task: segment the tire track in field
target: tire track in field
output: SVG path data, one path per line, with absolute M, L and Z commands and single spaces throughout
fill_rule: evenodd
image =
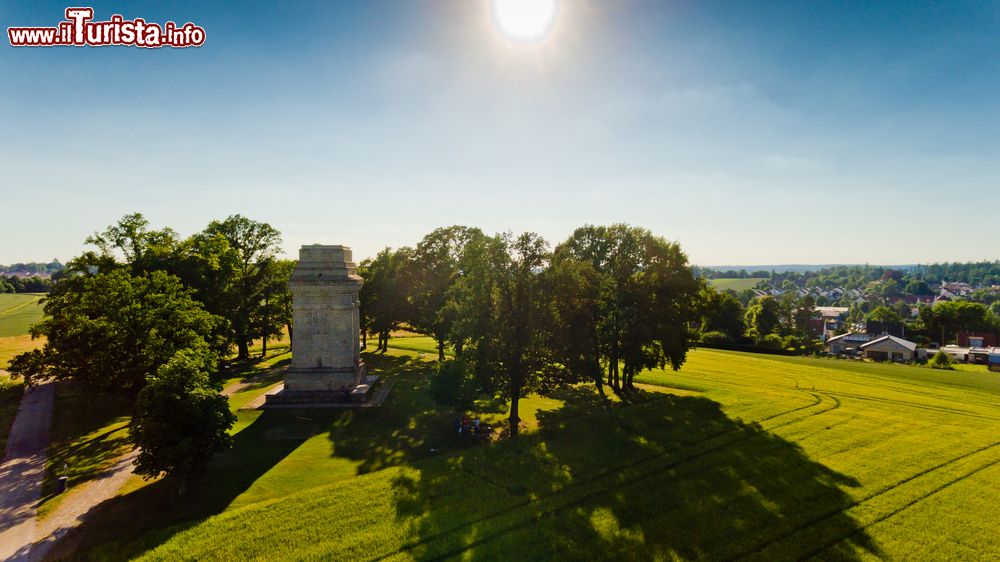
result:
M 945 483 L 911 500 L 905 504 L 893 510 L 888 513 L 840 538 L 836 539 L 805 555 L 803 558 L 809 558 L 815 556 L 871 527 L 881 523 L 895 516 L 946 489 L 992 467 L 1000 465 L 1000 460 L 996 460 L 973 470 L 965 474 L 952 479 Z
M 746 433 L 754 425 L 741 425 L 671 449 L 642 458 L 632 462 L 605 470 L 580 480 L 576 480 L 564 487 L 515 504 L 485 516 L 427 536 L 417 541 L 406 544 L 394 551 L 377 556 L 372 560 L 382 560 L 443 538 L 453 533 L 514 512 L 530 505 L 546 500 L 614 474 L 657 460 L 669 454 L 688 449 L 734 432 L 742 435 L 688 456 L 676 459 L 666 464 L 586 494 L 577 498 L 541 511 L 531 517 L 500 528 L 472 542 L 433 558 L 437 560 L 455 556 L 467 550 L 492 541 L 514 530 L 530 524 L 535 520 L 584 503 L 594 498 L 647 479 L 754 437 L 758 433 Z M 807 420 L 812 417 L 838 409 L 842 403 L 833 396 L 828 396 L 834 403 L 833 407 L 810 413 L 800 418 L 781 423 L 765 430 L 761 424 L 766 421 L 817 406 L 823 402 L 818 394 L 803 390 L 814 397 L 813 403 L 782 412 L 754 422 L 764 432 Z M 508 486 L 492 483 L 513 494 L 518 494 Z
M 829 391 L 828 394 L 854 399 L 888 404 L 931 411 L 952 415 L 958 415 L 991 421 L 1000 421 L 1000 417 L 996 417 L 964 410 L 926 404 L 920 404 L 903 400 L 897 400 L 886 398 L 881 398 L 856 394 L 838 391 Z
M 893 378 L 883 375 L 871 374 L 879 382 L 872 382 L 868 380 L 851 380 L 850 373 L 828 366 L 822 368 L 826 371 L 834 372 L 837 376 L 828 375 L 824 374 L 824 379 L 834 382 L 855 386 L 861 386 L 867 389 L 881 389 L 900 394 L 907 394 L 919 397 L 925 397 L 947 402 L 963 405 L 970 404 L 990 408 L 1000 407 L 1000 402 L 983 402 L 976 399 L 982 397 L 968 387 L 943 382 L 939 383 L 953 389 L 970 395 L 955 399 L 943 397 L 939 393 L 917 390 L 926 387 L 915 385 L 911 380 Z
M 829 519 L 886 494 L 908 483 L 965 459 L 985 452 L 996 447 L 1000 446 L 1000 440 L 993 443 L 952 458 L 909 476 L 876 492 L 804 522 L 753 548 L 733 557 L 733 559 L 738 559 L 759 553 L 769 547 L 784 541 L 801 531 L 819 524 Z M 842 537 L 824 546 L 813 553 L 805 555 L 802 559 L 808 558 L 860 532 L 864 529 L 884 520 L 948 486 L 989 467 L 1000 463 L 999 459 L 992 462 L 950 482 L 944 486 L 913 501 L 883 517 Z

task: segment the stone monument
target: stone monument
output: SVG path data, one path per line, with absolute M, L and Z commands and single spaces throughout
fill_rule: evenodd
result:
M 359 293 L 364 280 L 357 275 L 350 248 L 338 245 L 316 245 L 301 246 L 299 260 L 289 283 L 293 301 L 292 341 L 293 345 L 292 365 L 285 374 L 283 390 L 267 397 L 267 405 L 365 401 L 377 381 L 377 377 L 365 377 L 365 367 L 360 355 Z

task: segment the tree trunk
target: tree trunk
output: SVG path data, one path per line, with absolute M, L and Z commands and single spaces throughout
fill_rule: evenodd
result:
M 367 347 L 367 331 L 362 329 L 361 334 L 362 341 L 361 345 L 361 349 L 366 349 Z
M 511 407 L 509 420 L 511 437 L 515 437 L 518 435 L 519 425 L 519 403 L 520 387 L 512 388 L 511 397 Z
M 438 338 L 438 361 L 442 363 L 445 359 L 445 343 L 444 338 Z
M 456 357 L 461 357 L 464 347 L 464 340 L 460 339 L 456 342 L 455 347 L 455 353 Z
M 595 363 L 591 366 L 590 371 L 592 378 L 599 393 L 602 397 L 605 396 L 603 383 L 602 370 L 599 363 L 595 361 Z
M 249 347 L 248 342 L 244 334 L 240 334 L 238 341 L 238 359 L 244 360 L 249 358 Z
M 266 357 L 267 353 L 267 344 L 268 338 L 265 331 L 265 335 L 262 339 L 262 351 L 261 358 Z
M 289 337 L 289 350 L 291 351 L 293 348 L 293 328 L 291 324 L 288 324 L 287 326 Z

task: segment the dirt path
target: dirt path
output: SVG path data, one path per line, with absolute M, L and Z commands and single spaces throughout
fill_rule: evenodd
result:
M 41 489 L 44 476 L 54 393 L 54 383 L 45 383 L 26 391 L 10 433 L 4 462 L 0 467 L 0 561 L 39 561 L 71 530 L 80 524 L 94 508 L 103 502 L 114 497 L 132 475 L 133 462 L 139 451 L 132 451 L 120 457 L 97 478 L 71 488 L 53 512 L 39 522 L 36 507 L 41 499 Z M 229 386 L 222 393 L 228 396 L 256 383 L 274 371 L 272 370 Z M 60 544 L 59 552 L 65 552 L 73 547 Z
M 47 382 L 26 390 L 21 402 L 8 439 L 3 463 L 0 467 L 0 560 L 34 560 L 40 558 L 40 554 L 35 552 L 33 544 L 37 535 L 36 520 L 36 506 L 41 498 L 41 489 L 44 476 L 54 393 L 54 382 Z
M 40 561 L 65 534 L 78 525 L 94 507 L 115 495 L 132 474 L 133 462 L 138 452 L 133 451 L 116 459 L 113 465 L 96 478 L 69 490 L 55 510 L 42 520 L 38 520 L 36 507 L 41 500 L 41 491 L 44 478 L 54 397 L 55 382 L 39 385 L 25 392 L 8 439 L 5 459 L 0 468 L 0 561 Z
M 138 453 L 137 449 L 118 458 L 113 465 L 96 478 L 71 489 L 68 494 L 51 514 L 36 523 L 35 543 L 31 552 L 31 560 L 39 560 L 46 554 L 70 531 L 82 523 L 88 514 L 101 503 L 114 497 L 132 475 L 133 462 Z M 60 550 L 69 555 L 72 551 L 72 545 L 60 545 Z

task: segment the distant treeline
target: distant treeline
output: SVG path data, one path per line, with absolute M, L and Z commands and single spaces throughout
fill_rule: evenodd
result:
M 0 265 L 0 293 L 27 293 L 48 292 L 63 271 L 65 266 L 55 259 L 51 262 L 47 263 L 40 262 L 18 263 L 7 265 Z
M 1000 260 L 990 261 L 959 263 L 938 263 L 926 265 L 899 266 L 849 265 L 828 266 L 814 271 L 778 271 L 777 266 L 771 271 L 760 270 L 749 272 L 745 269 L 736 270 L 732 269 L 724 270 L 712 268 L 695 268 L 696 274 L 707 279 L 724 278 L 759 278 L 770 279 L 773 285 L 777 282 L 778 287 L 787 280 L 801 287 L 813 287 L 828 288 L 839 287 L 847 289 L 860 288 L 874 281 L 878 281 L 888 277 L 904 283 L 912 280 L 933 284 L 945 282 L 964 282 L 973 285 L 1000 285 Z
M 39 262 L 15 263 L 8 265 L 0 265 L 0 272 L 9 273 L 15 273 L 43 275 L 51 276 L 63 270 L 65 266 L 58 259 L 54 259 L 49 263 Z
M 21 277 L 13 276 L 0 276 L 0 294 L 5 293 L 32 293 L 49 292 L 54 282 L 53 278 L 45 278 L 37 276 L 25 277 Z

